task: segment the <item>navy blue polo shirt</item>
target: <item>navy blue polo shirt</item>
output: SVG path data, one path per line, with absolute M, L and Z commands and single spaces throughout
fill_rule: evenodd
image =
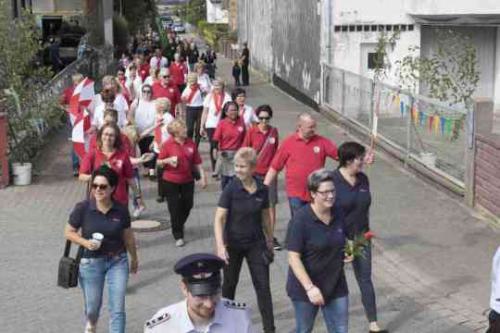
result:
M 344 217 L 341 208 L 336 205 L 332 210 L 332 219 L 328 225 L 322 222 L 316 215 L 312 209 L 310 203 L 300 209 L 293 217 L 289 228 L 287 250 L 300 253 L 302 262 L 313 284 L 320 289 L 326 303 L 336 298 L 344 296 L 348 294 L 348 290 L 344 272 L 344 250 L 345 246 Z M 289 267 L 287 283 L 287 292 L 290 298 L 295 301 L 304 301 L 309 302 L 306 292 L 301 284 L 293 272 Z
M 235 177 L 224 189 L 219 200 L 218 206 L 228 210 L 224 233 L 225 240 L 227 245 L 235 247 L 249 245 L 259 242 L 265 239 L 262 222 L 262 209 L 269 209 L 268 188 L 264 186 L 261 180 L 254 178 L 258 189 L 253 193 L 249 193 L 244 187 L 240 179 Z
M 82 238 L 91 239 L 94 232 L 103 233 L 104 238 L 100 248 L 94 251 L 85 250 L 82 257 L 87 258 L 97 257 L 109 255 L 115 255 L 125 251 L 125 245 L 123 235 L 123 231 L 131 226 L 130 217 L 127 207 L 115 202 L 105 215 L 97 209 L 95 200 L 85 200 L 77 204 L 70 215 L 69 224 L 76 229 L 81 229 Z
M 355 235 L 362 234 L 369 230 L 369 211 L 371 203 L 371 199 L 370 188 L 368 178 L 365 174 L 360 172 L 356 176 L 356 182 L 353 187 L 342 175 L 337 168 L 333 173 L 333 179 L 336 190 L 336 201 L 341 207 L 345 215 L 345 225 L 347 233 L 349 239 L 353 239 Z

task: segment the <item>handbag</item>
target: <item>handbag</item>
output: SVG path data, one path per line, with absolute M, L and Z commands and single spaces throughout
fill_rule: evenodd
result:
M 78 279 L 79 267 L 80 260 L 83 253 L 83 247 L 79 246 L 76 258 L 69 257 L 71 246 L 71 241 L 67 240 L 66 243 L 63 256 L 59 261 L 58 274 L 57 285 L 65 289 L 77 287 L 78 283 Z

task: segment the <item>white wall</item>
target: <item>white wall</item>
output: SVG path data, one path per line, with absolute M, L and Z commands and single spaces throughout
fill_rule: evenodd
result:
M 413 14 L 419 14 L 423 15 L 428 14 L 436 15 L 453 14 L 500 14 L 500 1 L 496 0 L 452 0 L 454 1 L 446 0 L 404 0 L 407 4 L 407 12 Z

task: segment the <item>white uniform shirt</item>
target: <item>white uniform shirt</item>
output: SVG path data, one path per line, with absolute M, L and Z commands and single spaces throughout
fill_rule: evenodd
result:
M 492 278 L 491 276 L 492 282 L 491 286 L 490 307 L 491 309 L 500 314 L 500 248 L 499 246 L 493 258 L 492 269 Z
M 174 120 L 174 117 L 169 113 L 171 112 L 165 112 L 163 115 L 163 124 L 161 128 L 161 135 L 162 133 L 161 144 L 162 144 L 167 141 L 170 137 L 170 134 L 167 129 L 168 125 Z M 158 154 L 160 153 L 161 148 L 162 147 L 158 145 L 156 141 L 153 141 L 153 151 Z M 154 135 L 154 130 L 153 133 Z
M 99 129 L 104 123 L 104 118 L 105 104 L 101 102 L 94 110 L 92 118 L 92 125 Z M 118 114 L 118 121 L 117 125 L 122 129 L 125 125 L 127 120 L 126 117 L 126 112 L 122 104 L 116 99 L 115 99 L 114 103 L 114 107 Z M 127 112 L 128 110 L 128 103 L 127 105 Z
M 188 314 L 186 300 L 180 302 L 169 306 L 158 311 L 146 324 L 144 329 L 144 333 L 251 333 L 255 332 L 252 326 L 249 312 L 245 306 L 230 300 L 225 299 L 221 299 L 216 306 L 213 320 L 205 330 L 201 332 L 196 330 Z
M 208 94 L 211 90 L 211 80 L 207 73 L 198 76 L 198 83 L 200 87 L 200 88 L 204 94 Z
M 231 101 L 231 97 L 228 93 L 224 92 L 224 98 L 222 104 L 221 110 L 218 114 L 216 113 L 215 100 L 212 93 L 208 94 L 205 98 L 203 104 L 204 107 L 208 108 L 208 111 L 206 119 L 205 127 L 208 128 L 216 128 L 222 114 L 222 108 L 226 102 L 227 102 Z
M 135 107 L 135 123 L 140 134 L 145 130 L 153 126 L 154 126 L 156 118 L 156 109 L 154 101 L 149 101 L 142 99 L 137 99 L 132 103 Z
M 203 99 L 201 91 L 201 87 L 199 87 L 196 92 L 191 101 L 191 103 L 187 102 L 186 101 L 186 106 L 195 107 L 199 107 L 203 106 L 204 99 Z M 192 90 L 190 86 L 187 86 L 182 93 L 181 98 L 189 98 L 190 94 L 191 94 Z
M 244 122 L 247 128 L 251 126 L 253 124 L 251 123 L 256 123 L 259 121 L 258 118 L 255 113 L 253 108 L 250 106 L 245 104 L 244 107 L 242 114 L 240 112 L 238 116 L 243 117 Z
M 164 67 L 168 67 L 168 62 L 167 58 L 163 57 L 162 56 L 160 60 L 157 56 L 153 56 L 150 60 L 150 64 L 149 62 L 151 68 L 155 68 L 159 69 Z M 158 65 L 159 63 L 159 67 Z
M 131 95 L 134 100 L 138 96 L 140 95 L 142 86 L 142 80 L 141 78 L 138 74 L 133 81 L 131 78 L 127 77 L 125 84 Z

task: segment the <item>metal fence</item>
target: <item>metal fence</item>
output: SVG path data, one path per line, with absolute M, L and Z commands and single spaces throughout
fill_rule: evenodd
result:
M 377 114 L 378 132 L 377 140 L 383 141 L 394 149 L 405 163 L 416 161 L 436 173 L 445 177 L 460 187 L 464 187 L 466 140 L 466 112 L 465 108 L 452 107 L 438 101 L 423 96 L 412 94 L 395 87 L 381 83 L 374 84 L 372 79 L 324 64 L 322 64 L 322 104 L 354 123 L 365 133 L 371 133 L 375 116 Z

